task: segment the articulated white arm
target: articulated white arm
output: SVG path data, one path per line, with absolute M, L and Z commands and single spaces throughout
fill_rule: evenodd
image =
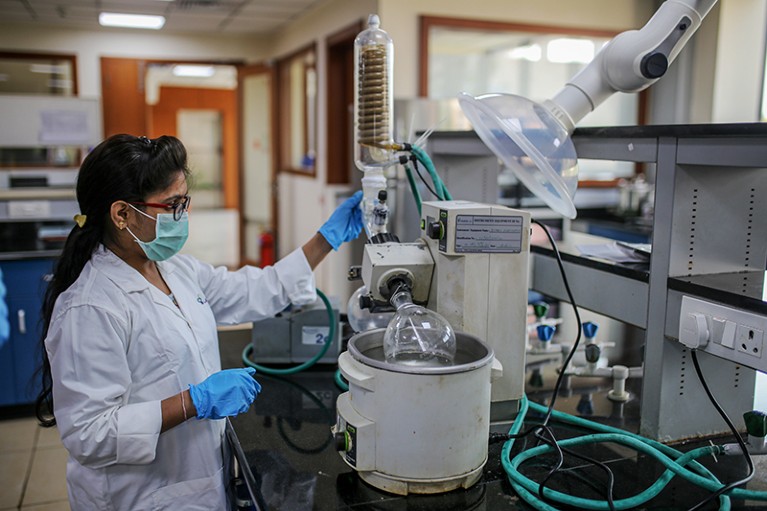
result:
M 661 77 L 699 26 L 717 0 L 666 0 L 643 28 L 624 32 L 618 35 L 606 45 L 588 65 L 577 74 L 551 99 L 543 104 L 572 132 L 576 123 L 615 92 L 637 92 L 649 86 Z

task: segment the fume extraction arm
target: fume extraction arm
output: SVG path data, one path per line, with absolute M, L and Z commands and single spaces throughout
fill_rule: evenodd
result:
M 576 212 L 572 199 L 577 187 L 577 156 L 570 137 L 578 122 L 616 92 L 631 93 L 641 91 L 656 82 L 665 72 L 715 4 L 717 0 L 666 0 L 642 29 L 622 32 L 601 49 L 595 58 L 550 99 L 540 103 L 512 94 L 487 94 L 475 97 L 463 92 L 459 96 L 459 101 L 464 112 L 483 141 L 517 176 L 530 190 L 542 199 L 554 210 L 568 218 L 575 218 Z

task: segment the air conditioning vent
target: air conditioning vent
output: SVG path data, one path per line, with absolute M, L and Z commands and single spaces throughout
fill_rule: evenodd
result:
M 223 7 L 220 0 L 177 0 L 177 4 L 180 9 L 194 10 L 195 9 L 215 9 L 221 7 Z

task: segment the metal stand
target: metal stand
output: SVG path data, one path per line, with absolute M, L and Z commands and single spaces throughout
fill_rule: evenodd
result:
M 767 202 L 760 200 L 767 192 L 767 126 L 760 124 L 734 124 L 728 125 L 670 126 L 578 129 L 572 138 L 580 159 L 629 161 L 656 165 L 656 188 L 650 273 L 600 263 L 570 254 L 564 262 L 577 305 L 645 329 L 645 352 L 640 433 L 664 441 L 723 433 L 729 430 L 710 404 L 694 373 L 688 349 L 677 342 L 681 298 L 694 292 L 712 301 L 762 314 L 767 309 L 760 297 L 750 296 L 753 286 L 743 284 L 741 292 L 723 289 L 741 275 L 746 283 L 754 272 L 764 274 L 767 249 Z M 752 409 L 756 372 L 743 365 L 701 353 L 701 365 L 708 383 L 726 412 L 739 424 L 741 414 Z M 557 280 L 551 251 L 534 248 L 532 288 L 559 299 L 567 299 Z M 690 282 L 700 275 L 721 276 L 722 285 L 691 286 Z

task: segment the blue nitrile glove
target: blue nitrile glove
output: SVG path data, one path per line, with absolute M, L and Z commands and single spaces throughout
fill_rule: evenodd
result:
M 189 387 L 191 397 L 197 411 L 197 418 L 220 419 L 247 411 L 261 389 L 260 384 L 252 377 L 257 371 L 252 368 L 245 368 L 241 369 L 229 369 L 220 371 L 211 375 L 201 383 Z
M 362 220 L 362 213 L 359 206 L 363 196 L 362 191 L 358 191 L 339 206 L 322 226 L 319 231 L 328 242 L 332 246 L 334 250 L 338 250 L 342 243 L 356 239 L 363 227 Z

